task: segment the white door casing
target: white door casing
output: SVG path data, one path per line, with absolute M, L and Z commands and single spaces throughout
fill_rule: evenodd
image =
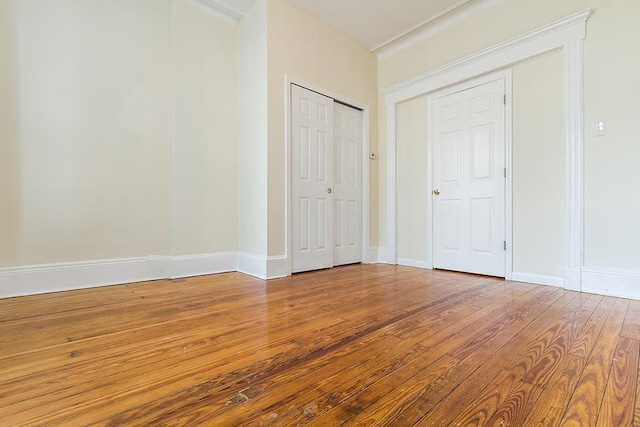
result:
M 433 267 L 443 269 L 505 277 L 505 244 L 506 240 L 505 213 L 505 106 L 503 101 L 505 94 L 505 82 L 503 78 L 458 92 L 431 95 L 432 186 L 433 228 Z
M 584 173 L 583 169 L 584 153 L 584 40 L 586 36 L 586 23 L 593 9 L 585 9 L 578 12 L 514 38 L 487 48 L 382 90 L 385 101 L 387 129 L 387 147 L 386 151 L 388 175 L 387 214 L 387 249 L 380 249 L 381 259 L 388 263 L 397 263 L 396 244 L 397 239 L 396 208 L 396 166 L 397 158 L 396 119 L 396 106 L 400 102 L 500 70 L 504 70 L 513 65 L 553 50 L 562 49 L 565 63 L 564 78 L 565 86 L 565 211 L 564 215 L 565 235 L 565 275 L 563 280 L 565 289 L 580 290 L 583 271 L 583 227 L 584 217 L 583 208 L 584 200 L 583 187 Z M 506 277 L 509 281 L 513 277 L 510 238 L 511 229 L 507 228 L 507 264 Z M 510 167 L 507 171 L 507 198 L 510 197 L 510 178 L 511 172 Z M 510 228 L 510 205 L 507 201 L 507 224 Z M 510 125 L 510 110 L 507 109 L 507 129 Z M 509 86 L 507 86 L 507 99 L 509 104 Z M 507 162 L 511 161 L 507 152 Z
M 291 89 L 292 99 L 292 143 L 291 147 L 292 165 L 291 183 L 292 205 L 292 272 L 298 272 L 333 267 L 333 205 L 332 201 L 333 161 L 333 130 L 334 122 L 333 99 L 305 89 L 293 84 Z
M 339 103 L 334 103 L 334 181 L 333 185 L 334 191 L 334 257 L 333 266 L 362 262 L 362 127 L 362 112 L 358 110 Z

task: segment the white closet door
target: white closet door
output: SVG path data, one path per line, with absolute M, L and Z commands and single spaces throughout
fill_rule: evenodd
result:
M 433 204 L 433 258 L 434 268 L 460 271 L 505 277 L 505 180 L 504 176 L 505 156 L 505 110 L 503 102 L 504 80 L 499 80 L 433 100 L 433 142 L 432 152 Z
M 292 147 L 291 151 L 292 165 L 291 187 L 292 197 L 292 272 L 298 272 L 333 267 L 333 257 L 333 155 L 334 100 L 292 84 Z
M 338 103 L 334 103 L 334 187 L 334 223 L 333 227 L 334 243 L 334 266 L 362 262 L 362 136 L 362 111 Z

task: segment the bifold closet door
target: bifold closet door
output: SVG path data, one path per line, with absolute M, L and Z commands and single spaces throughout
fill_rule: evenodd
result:
M 336 102 L 331 98 L 292 84 L 291 121 L 291 253 L 292 273 L 333 267 L 334 266 L 362 262 L 362 111 Z
M 362 258 L 362 111 L 335 102 L 334 107 L 334 186 L 334 266 L 361 262 Z
M 298 272 L 333 267 L 333 166 L 334 100 L 292 84 L 292 110 L 291 157 L 292 167 L 291 172 L 292 248 L 292 272 Z

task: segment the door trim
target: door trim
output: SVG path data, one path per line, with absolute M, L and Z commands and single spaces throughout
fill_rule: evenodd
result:
M 291 156 L 291 84 L 296 85 L 334 99 L 336 101 L 358 109 L 362 111 L 362 233 L 362 263 L 370 263 L 370 181 L 369 164 L 370 134 L 369 130 L 370 112 L 369 106 L 324 88 L 289 75 L 285 75 L 285 125 L 286 129 L 285 136 L 285 187 L 285 206 L 286 226 L 285 251 L 288 265 L 287 274 L 292 275 L 291 242 L 292 235 L 291 176 L 292 171 Z
M 427 179 L 427 187 L 430 192 L 433 187 L 432 169 L 432 152 L 433 142 L 432 123 L 433 103 L 434 99 L 449 95 L 499 80 L 503 80 L 506 98 L 505 119 L 505 166 L 507 170 L 507 175 L 505 181 L 505 237 L 507 246 L 505 256 L 505 276 L 506 280 L 512 280 L 513 246 L 513 225 L 512 180 L 512 76 L 511 69 L 507 69 L 475 79 L 431 93 L 427 97 L 427 166 L 428 170 Z M 426 265 L 428 269 L 433 269 L 433 199 L 429 193 L 427 197 L 427 256 Z
M 387 192 L 387 228 L 386 248 L 379 248 L 379 261 L 397 265 L 397 196 L 396 191 L 397 179 L 396 172 L 397 166 L 396 109 L 397 103 L 494 71 L 507 68 L 547 52 L 563 51 L 565 66 L 564 73 L 565 91 L 564 95 L 565 111 L 565 178 L 564 249 L 565 255 L 563 285 L 565 289 L 582 291 L 582 271 L 584 267 L 584 192 L 583 188 L 584 174 L 584 51 L 583 42 L 586 36 L 586 22 L 593 10 L 586 9 L 579 12 L 473 54 L 384 89 L 381 93 L 385 98 L 386 118 Z

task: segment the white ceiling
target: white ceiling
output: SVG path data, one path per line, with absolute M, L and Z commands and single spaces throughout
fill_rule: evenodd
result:
M 474 8 L 480 3 L 493 4 L 500 0 L 319 0 L 287 0 L 292 4 L 312 15 L 373 51 L 377 50 L 411 33 L 448 16 L 460 12 L 464 9 Z M 255 0 L 189 0 L 208 4 L 229 11 L 236 20 L 241 18 L 252 6 Z

